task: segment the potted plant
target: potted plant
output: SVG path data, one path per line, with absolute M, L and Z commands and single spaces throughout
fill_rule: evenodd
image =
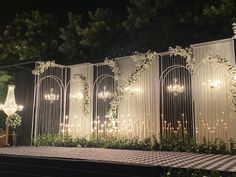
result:
M 20 126 L 22 121 L 22 118 L 16 113 L 14 113 L 12 114 L 6 118 L 6 125 L 9 126 L 10 130 L 11 128 L 12 130 L 13 146 L 16 146 L 16 131 L 15 133 L 16 128 Z

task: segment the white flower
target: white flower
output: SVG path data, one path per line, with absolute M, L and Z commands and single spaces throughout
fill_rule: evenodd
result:
M 232 24 L 233 28 L 232 26 L 233 32 L 234 34 L 233 39 L 236 39 L 236 23 L 234 23 Z
M 20 126 L 22 121 L 20 116 L 16 113 L 15 113 L 11 115 L 6 118 L 6 125 L 7 125 L 15 129 L 16 127 Z
M 153 60 L 156 56 L 156 54 L 155 52 L 151 53 L 149 50 L 148 52 L 144 54 L 135 52 L 135 55 L 131 56 L 131 57 L 135 63 L 136 68 L 134 72 L 130 74 L 130 75 L 122 85 L 118 87 L 113 99 L 111 103 L 110 102 L 111 107 L 109 111 L 107 113 L 105 117 L 109 119 L 112 122 L 116 122 L 117 120 L 117 109 L 120 102 L 123 97 L 127 92 L 127 88 L 132 84 L 137 81 L 141 73 L 142 72 L 149 68 L 150 65 Z M 110 61 L 105 61 L 105 63 L 108 63 L 112 61 Z
M 55 61 L 50 61 L 42 62 L 44 61 L 39 61 L 37 62 L 36 63 L 36 67 L 32 72 L 32 74 L 37 75 L 39 75 L 45 72 L 45 70 L 46 70 L 50 67 L 54 67 L 56 66 Z

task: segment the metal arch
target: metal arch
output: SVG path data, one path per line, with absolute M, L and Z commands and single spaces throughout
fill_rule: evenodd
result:
M 108 74 L 104 74 L 102 75 L 101 75 L 98 77 L 97 78 L 94 82 L 93 85 L 93 95 L 95 92 L 95 97 L 96 105 L 95 103 L 96 109 L 95 111 L 96 115 L 95 119 L 97 119 L 97 110 L 98 112 L 97 108 L 98 106 L 98 102 L 97 98 L 98 100 L 97 95 L 98 89 L 100 85 L 101 82 L 105 79 L 110 77 L 110 78 L 114 79 L 115 82 L 115 79 L 113 75 Z M 93 128 L 93 124 L 91 124 L 91 129 Z M 96 83 L 97 85 L 96 89 L 95 90 Z M 102 78 L 101 79 L 101 80 L 98 79 Z
M 188 71 L 191 77 L 192 75 L 192 74 L 188 68 L 186 66 L 182 65 L 173 65 L 168 67 L 161 73 L 161 77 L 160 75 L 159 80 L 161 83 L 161 99 L 162 97 L 161 101 L 162 103 L 161 108 L 162 114 L 164 110 L 164 102 L 163 104 L 164 99 L 163 97 L 164 83 L 165 79 L 169 73 L 176 69 L 182 68 Z M 191 123 L 193 123 L 193 127 L 195 127 L 195 120 Z M 193 128 L 193 136 L 195 136 L 195 132 Z M 193 108 L 192 110 L 192 114 L 194 117 Z M 192 102 L 192 109 L 193 107 L 193 100 Z
M 48 78 L 51 79 L 53 79 L 58 85 L 60 89 L 60 121 L 61 123 L 62 111 L 62 94 L 64 87 L 62 80 L 58 77 L 53 75 L 49 75 L 44 77 L 43 77 L 37 81 L 37 83 L 34 88 L 35 91 L 34 95 L 33 110 L 32 117 L 33 117 L 32 121 L 31 138 L 31 144 L 33 143 L 32 141 L 36 139 L 37 128 L 38 108 L 37 110 L 39 103 L 38 104 L 39 99 L 39 89 L 41 85 L 42 81 L 43 81 Z M 60 131 L 60 126 L 59 129 Z
M 97 105 L 98 107 L 97 99 L 97 95 L 100 84 L 104 79 L 109 78 L 109 77 L 114 79 L 115 82 L 115 77 L 112 75 L 108 74 L 104 74 L 98 77 L 97 78 L 93 84 L 93 94 L 95 90 L 95 95 L 96 107 L 96 112 L 95 110 L 96 114 L 96 120 L 97 118 Z M 121 76 L 120 75 L 121 80 L 125 81 L 125 78 Z M 97 85 L 96 89 L 95 89 L 96 83 Z M 92 125 L 91 123 L 91 128 L 93 128 Z M 101 79 L 101 80 L 98 79 L 102 78 Z
M 64 98 L 66 98 L 68 90 L 69 85 L 75 80 L 71 79 L 70 78 L 69 82 L 66 83 L 64 91 Z M 65 124 L 65 117 L 66 103 L 66 99 L 64 99 L 64 118 L 63 116 L 64 120 L 63 118 L 63 124 Z M 82 82 L 82 81 L 79 77 L 78 82 Z M 92 85 L 90 81 L 88 80 L 87 80 L 89 84 L 91 84 Z

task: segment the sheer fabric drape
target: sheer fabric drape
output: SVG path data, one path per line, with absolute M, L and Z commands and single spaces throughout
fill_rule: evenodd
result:
M 35 85 L 34 106 L 35 110 L 34 111 L 33 118 L 32 135 L 35 138 L 40 135 L 45 134 L 57 134 L 59 133 L 61 128 L 60 124 L 63 118 L 63 109 L 62 105 L 63 99 L 63 91 L 60 80 L 62 81 L 64 76 L 64 69 L 60 67 L 52 67 L 54 68 L 50 68 L 42 74 L 34 77 L 36 78 Z M 45 94 L 50 94 L 50 89 L 53 89 L 53 93 L 59 96 L 59 99 L 52 102 L 45 100 Z
M 236 137 L 236 115 L 231 106 L 231 102 L 232 98 L 230 91 L 231 88 L 230 83 L 230 79 L 227 70 L 222 67 L 222 64 L 214 63 L 209 63 L 205 62 L 197 68 L 193 74 L 192 79 L 192 88 L 195 112 L 196 137 L 199 142 L 204 137 L 210 140 L 215 140 L 215 138 L 219 138 L 225 140 L 229 139 L 231 137 Z M 193 57 L 197 63 L 205 58 L 211 53 L 220 55 L 220 56 L 228 59 L 231 63 L 231 64 L 235 65 L 234 43 L 232 39 L 226 39 L 228 40 L 223 40 L 199 44 L 194 45 L 190 46 L 193 48 Z
M 119 105 L 118 111 L 119 129 L 121 134 L 129 137 L 133 137 L 137 136 L 141 139 L 143 138 L 150 137 L 153 135 L 159 136 L 160 130 L 160 115 L 159 108 L 160 110 L 159 99 L 159 63 L 158 59 L 155 59 L 149 69 L 148 69 L 141 74 L 139 80 L 133 84 L 128 89 L 128 94 L 125 95 Z M 120 66 L 121 76 L 120 84 L 124 83 L 124 82 L 131 73 L 135 71 L 135 65 L 130 57 L 125 57 L 118 61 Z
M 92 86 L 93 80 L 93 65 L 91 64 L 85 64 L 83 65 L 73 65 L 70 70 L 71 70 L 70 77 L 70 81 L 67 82 L 71 85 L 69 85 L 69 89 L 67 94 L 69 104 L 68 123 L 68 133 L 74 137 L 83 137 L 89 135 L 91 130 L 92 118 L 92 107 L 93 105 L 91 104 L 93 89 L 93 84 Z M 90 101 L 90 105 L 89 110 L 90 110 L 89 114 L 85 115 L 83 109 L 84 109 L 83 104 L 83 98 L 79 99 L 74 99 L 73 94 L 75 96 L 82 95 L 83 88 L 83 84 L 79 78 L 75 76 L 79 74 L 81 74 L 87 78 L 89 83 Z

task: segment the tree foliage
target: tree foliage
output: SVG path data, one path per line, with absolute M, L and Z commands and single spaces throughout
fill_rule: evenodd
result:
M 204 1 L 184 0 L 180 1 L 174 0 L 139 0 L 141 1 L 130 0 L 130 5 L 128 9 L 129 14 L 127 20 L 122 23 L 129 32 L 130 39 L 138 46 L 134 46 L 134 49 L 141 50 L 153 49 L 154 50 L 162 50 L 167 48 L 172 45 L 183 44 L 194 42 L 198 42 L 206 40 L 212 40 L 232 35 L 231 24 L 235 20 L 236 6 L 236 2 L 233 0 L 210 0 Z
M 4 32 L 0 36 L 0 61 L 14 61 L 30 59 L 39 59 L 51 57 L 62 63 L 73 63 L 97 60 L 102 60 L 106 57 L 116 57 L 128 55 L 135 51 L 143 52 L 149 50 L 154 50 L 159 52 L 165 50 L 170 46 L 179 45 L 188 45 L 192 43 L 218 39 L 232 36 L 231 24 L 236 20 L 236 0 L 201 0 L 197 1 L 193 0 L 129 0 L 127 7 L 127 14 L 116 14 L 110 9 L 98 9 L 85 15 L 73 13 L 68 13 L 68 23 L 65 25 L 58 25 L 53 16 L 49 14 L 42 14 L 36 11 L 17 15 L 11 24 L 7 26 Z
M 7 25 L 3 33 L 0 37 L 0 61 L 11 61 L 16 62 L 20 60 L 37 59 L 43 57 L 48 57 L 57 55 L 57 50 L 59 35 L 57 25 L 55 21 L 52 16 L 47 14 L 45 15 L 40 14 L 38 11 L 32 11 L 31 13 L 27 13 L 17 14 L 15 18 L 11 24 Z
M 85 23 L 81 15 L 73 15 L 71 12 L 69 15 L 69 23 L 65 28 L 61 28 L 61 35 L 62 43 L 59 48 L 60 52 L 64 54 L 67 59 L 71 61 L 82 60 L 95 59 L 107 56 L 109 50 L 110 52 L 113 45 L 114 46 L 113 42 L 116 37 L 118 27 L 114 20 L 113 14 L 110 9 L 98 9 L 94 12 L 88 12 L 88 19 Z

